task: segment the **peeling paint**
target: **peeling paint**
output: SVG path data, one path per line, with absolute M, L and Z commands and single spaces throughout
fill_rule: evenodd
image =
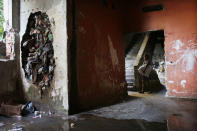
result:
M 168 54 L 172 55 L 176 54 L 172 51 Z
M 173 89 L 172 92 L 179 94 L 179 93 L 183 93 L 183 94 L 188 92 L 186 91 L 178 91 L 175 89 Z
M 185 88 L 186 80 L 182 80 L 181 83 L 182 87 Z
M 193 48 L 195 48 L 197 45 L 197 43 L 194 42 L 194 40 L 189 40 L 188 42 L 190 47 Z
M 195 40 L 188 40 L 188 43 L 190 43 L 194 41 Z
M 168 83 L 173 84 L 175 82 L 173 81 L 168 81 Z
M 176 52 L 178 53 L 182 53 L 182 54 L 175 62 L 167 61 L 166 64 L 169 65 L 174 65 L 181 64 L 185 70 L 183 71 L 192 71 L 196 62 L 197 53 L 197 49 L 194 49 L 190 47 L 185 48 L 187 49 L 181 50 L 179 50 L 180 48 L 181 47 L 185 44 L 180 40 L 176 40 L 175 45 L 173 48 L 175 48 L 175 49 L 180 51 Z
M 174 45 L 173 48 L 177 50 L 178 50 L 185 44 L 180 40 L 175 40 L 177 41 L 173 41 Z
M 192 71 L 196 62 L 196 54 L 195 54 L 197 51 L 197 50 L 192 50 L 188 49 L 184 52 L 183 57 L 184 55 L 183 62 L 185 65 L 186 63 L 186 71 Z

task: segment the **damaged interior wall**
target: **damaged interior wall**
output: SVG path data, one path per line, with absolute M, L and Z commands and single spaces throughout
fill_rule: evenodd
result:
M 197 63 L 196 59 L 197 55 L 196 53 L 197 49 L 197 30 L 196 32 L 197 24 L 197 19 L 196 15 L 197 9 L 197 0 L 178 1 L 180 0 L 166 0 L 150 1 L 152 0 L 144 1 L 130 1 L 128 0 L 123 2 L 125 3 L 123 10 L 124 10 L 124 18 L 125 32 L 129 33 L 132 32 L 142 32 L 152 30 L 157 30 L 164 29 L 165 35 L 166 72 L 166 84 L 167 92 L 166 96 L 174 97 L 197 98 L 197 90 L 196 86 L 197 78 L 196 76 L 197 72 Z M 148 12 L 143 12 L 142 8 L 147 6 L 156 5 L 158 4 L 162 4 L 165 10 Z
M 81 0 L 76 0 L 76 24 L 77 58 L 77 81 L 78 86 L 77 90 L 78 100 L 78 106 L 79 110 L 83 110 L 105 105 L 106 104 L 110 104 L 122 98 L 127 95 L 127 90 L 125 84 L 124 57 L 124 42 L 123 27 L 121 15 L 121 8 L 119 8 L 119 3 L 118 5 L 117 0 L 113 1 L 91 0 L 87 0 L 79 1 Z
M 75 75 L 75 82 L 77 82 L 76 90 L 72 96 L 77 96 L 74 104 L 77 104 L 78 110 L 84 110 L 111 103 L 120 99 L 127 95 L 125 83 L 125 74 L 124 59 L 125 54 L 124 45 L 124 34 L 135 32 L 144 32 L 150 30 L 157 30 L 164 29 L 165 35 L 166 73 L 167 96 L 176 97 L 186 97 L 197 98 L 197 89 L 195 86 L 197 78 L 196 75 L 196 41 L 197 43 L 195 26 L 197 25 L 197 21 L 195 12 L 197 11 L 197 4 L 195 0 L 181 1 L 176 0 L 140 1 L 135 0 L 135 1 L 126 0 L 122 2 L 119 0 L 84 0 L 83 2 L 79 0 L 75 0 L 74 8 L 72 10 L 75 18 L 71 25 L 72 25 L 72 37 L 75 44 L 70 54 L 74 56 L 73 62 L 69 67 L 76 66 Z M 20 39 L 24 35 L 30 14 L 40 11 L 46 12 L 52 25 L 51 29 L 53 36 L 53 43 L 55 63 L 54 77 L 52 82 L 51 89 L 46 96 L 42 100 L 54 106 L 65 109 L 68 109 L 68 93 L 67 60 L 67 41 L 66 12 L 67 14 L 66 0 L 46 0 L 48 1 L 33 0 L 29 1 L 25 0 L 21 0 L 20 19 Z M 41 100 L 38 98 L 39 90 L 26 81 L 22 67 L 21 69 L 23 80 L 24 88 L 31 100 Z M 144 13 L 141 9 L 145 6 L 157 4 L 163 3 L 164 10 Z
M 51 30 L 53 38 L 53 48 L 54 52 L 55 64 L 53 79 L 50 83 L 51 83 L 50 88 L 43 96 L 41 100 L 40 93 L 40 88 L 38 88 L 36 84 L 32 85 L 30 81 L 29 83 L 25 77 L 25 74 L 22 68 L 22 62 L 21 65 L 21 69 L 23 80 L 24 88 L 27 95 L 30 100 L 33 100 L 46 103 L 50 105 L 51 106 L 56 107 L 56 109 L 64 109 L 68 110 L 68 92 L 67 88 L 68 83 L 67 74 L 67 43 L 66 12 L 66 0 L 41 0 L 43 1 L 37 0 L 33 0 L 29 1 L 25 0 L 21 0 L 20 3 L 21 4 L 20 15 L 21 19 L 20 20 L 20 36 L 22 41 L 22 38 L 25 33 L 28 21 L 28 19 L 31 13 L 39 12 L 40 11 L 47 14 L 49 18 L 49 20 L 51 24 Z
M 22 57 L 21 55 L 22 61 L 22 66 L 24 70 L 25 76 L 28 81 L 40 88 L 39 91 L 41 99 L 51 88 L 51 81 L 53 80 L 55 64 L 54 56 L 53 43 L 53 35 L 51 31 L 51 24 L 50 22 L 47 14 L 39 11 L 40 12 L 32 13 L 30 16 L 28 20 L 27 28 L 22 40 L 21 45 Z

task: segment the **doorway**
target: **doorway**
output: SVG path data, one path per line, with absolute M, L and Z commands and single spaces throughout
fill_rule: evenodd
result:
M 141 85 L 141 81 L 139 77 L 137 76 L 138 74 L 138 70 L 137 70 L 143 63 L 143 58 L 144 54 L 148 54 L 150 57 L 151 61 L 151 65 L 153 69 L 150 74 L 149 77 L 150 77 L 149 84 L 150 88 L 154 91 L 158 91 L 164 89 L 165 89 L 165 60 L 164 41 L 165 41 L 164 30 L 159 30 L 155 31 L 152 31 L 135 33 L 131 33 L 125 36 L 125 77 L 128 91 L 133 91 L 135 92 L 140 91 Z M 138 61 L 140 62 L 135 62 Z M 135 64 L 138 63 L 137 65 Z

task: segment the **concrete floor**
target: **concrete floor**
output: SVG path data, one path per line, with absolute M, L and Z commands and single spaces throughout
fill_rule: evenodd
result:
M 129 96 L 128 99 L 119 104 L 114 105 L 97 109 L 87 112 L 81 113 L 76 115 L 68 116 L 64 114 L 58 113 L 50 114 L 49 112 L 43 113 L 35 118 L 35 114 L 27 117 L 17 117 L 9 118 L 1 116 L 0 119 L 0 131 L 63 131 L 124 131 L 173 131 L 197 131 L 197 100 L 171 99 L 164 97 L 164 91 L 156 94 L 141 94 L 134 92 L 129 92 Z

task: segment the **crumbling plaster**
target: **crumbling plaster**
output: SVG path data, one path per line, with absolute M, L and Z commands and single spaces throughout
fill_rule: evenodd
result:
M 66 0 L 21 0 L 20 2 L 21 6 L 20 13 L 21 20 L 20 21 L 20 36 L 21 40 L 25 32 L 28 20 L 30 13 L 40 11 L 46 12 L 49 17 L 50 21 L 52 25 L 52 31 L 54 39 L 53 44 L 54 51 L 54 55 L 56 66 L 54 72 L 54 76 L 52 84 L 52 89 L 43 101 L 54 106 L 58 109 L 63 109 L 68 110 L 68 92 L 67 63 L 67 38 L 66 17 Z M 24 76 L 24 73 L 21 66 L 21 69 L 24 88 L 30 100 L 39 100 L 39 91 L 37 91 L 36 87 L 33 86 L 28 83 Z

